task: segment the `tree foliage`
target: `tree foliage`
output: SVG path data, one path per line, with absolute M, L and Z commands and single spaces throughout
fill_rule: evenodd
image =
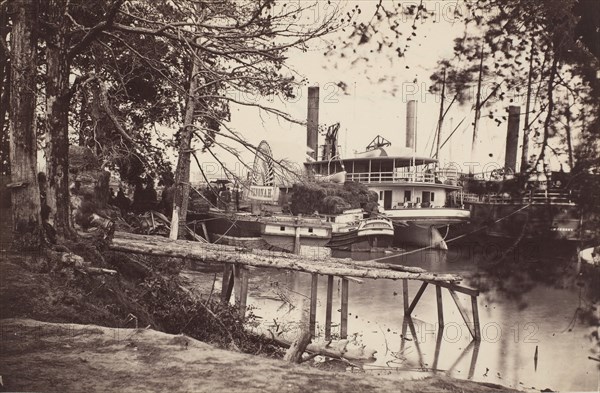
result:
M 165 149 L 179 147 L 182 134 L 169 135 L 159 131 L 165 127 L 186 130 L 192 126 L 194 143 L 183 151 L 194 151 L 194 144 L 221 163 L 213 150 L 218 146 L 237 157 L 237 150 L 231 145 L 237 143 L 246 149 L 250 148 L 242 136 L 228 126 L 231 105 L 251 105 L 294 122 L 286 113 L 259 104 L 257 100 L 242 98 L 272 94 L 293 95 L 293 87 L 301 83 L 286 66 L 286 52 L 293 48 L 305 50 L 309 42 L 335 30 L 341 24 L 336 11 L 319 20 L 306 23 L 299 16 L 318 4 L 302 2 L 300 8 L 290 8 L 281 2 L 272 0 L 248 1 L 154 1 L 94 0 L 85 2 L 53 1 L 43 2 L 36 26 L 41 34 L 36 44 L 40 55 L 37 100 L 46 104 L 46 113 L 42 114 L 47 151 L 48 169 L 52 175 L 49 183 L 51 207 L 68 206 L 68 150 L 65 141 L 92 148 L 99 156 L 104 168 L 117 170 L 125 181 L 136 183 L 143 176 L 159 176 L 172 169 L 165 156 Z M 10 46 L 7 41 L 12 26 L 8 22 L 8 28 L 1 28 L 3 56 L 0 95 L 4 101 L 10 80 L 5 72 L 10 62 Z M 2 18 L 10 13 L 11 2 L 1 2 Z M 185 119 L 185 109 L 194 102 L 192 116 Z M 220 140 L 219 133 L 227 133 L 226 142 Z M 196 88 L 190 91 L 194 81 Z
M 592 71 L 599 62 L 597 46 L 588 47 L 599 35 L 589 27 L 593 23 L 589 16 L 599 12 L 599 7 L 591 2 L 578 2 L 570 0 L 554 0 L 543 2 L 525 0 L 468 2 L 464 3 L 468 11 L 464 19 L 467 29 L 464 36 L 456 39 L 454 48 L 455 58 L 441 61 L 437 72 L 431 77 L 434 82 L 439 82 L 442 69 L 453 66 L 448 76 L 449 86 L 463 102 L 473 90 L 472 86 L 479 77 L 477 65 L 480 59 L 477 53 L 484 53 L 482 80 L 491 88 L 480 98 L 490 106 L 488 116 L 501 125 L 508 117 L 503 111 L 506 106 L 526 99 L 529 76 L 531 78 L 531 109 L 525 118 L 529 120 L 525 127 L 530 128 L 532 139 L 537 140 L 537 163 L 544 163 L 547 154 L 569 155 L 569 164 L 573 166 L 572 128 L 583 128 L 582 134 L 588 133 L 599 104 L 592 98 L 598 96 L 598 82 Z M 549 144 L 553 137 L 556 143 Z

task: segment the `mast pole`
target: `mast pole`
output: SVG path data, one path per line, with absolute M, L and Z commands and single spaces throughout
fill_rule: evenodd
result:
M 446 73 L 446 69 L 444 69 L 443 74 L 442 86 L 441 97 L 440 110 L 438 122 L 437 137 L 436 151 L 435 158 L 438 160 L 437 167 L 439 167 L 440 155 L 441 136 L 443 124 L 444 116 L 444 109 L 445 91 Z
M 527 92 L 525 114 L 524 123 L 524 130 L 522 144 L 522 154 L 521 161 L 520 172 L 523 173 L 528 170 L 528 160 L 529 138 L 530 124 L 529 120 L 531 101 L 532 82 L 533 66 L 533 41 L 532 44 L 532 48 L 530 53 Z
M 417 143 L 416 134 L 417 136 L 416 129 L 417 125 L 416 121 L 417 117 L 417 101 L 415 101 L 415 116 L 413 120 L 414 124 L 413 131 L 413 138 L 414 142 L 413 151 L 413 167 L 416 174 L 416 155 Z
M 481 94 L 481 90 L 483 67 L 483 42 L 480 46 L 480 60 L 478 81 L 477 88 L 476 100 L 475 109 L 475 115 L 473 133 L 471 153 L 471 161 L 473 161 L 475 157 L 476 144 L 479 122 L 480 118 Z M 473 167 L 474 166 L 470 165 L 469 170 L 472 174 Z
M 569 92 L 566 88 L 566 101 L 567 107 L 565 112 L 566 120 L 566 127 L 565 127 L 567 143 L 568 150 L 569 170 L 572 171 L 574 162 L 573 159 L 573 153 L 571 133 L 571 105 L 569 99 Z

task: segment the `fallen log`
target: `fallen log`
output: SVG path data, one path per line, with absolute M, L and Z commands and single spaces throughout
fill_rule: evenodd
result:
M 324 275 L 343 276 L 379 279 L 407 279 L 452 282 L 461 281 L 461 277 L 453 274 L 441 274 L 425 272 L 409 272 L 367 267 L 343 263 L 334 258 L 323 258 L 316 260 L 296 255 L 253 250 L 249 251 L 231 246 L 208 244 L 182 240 L 171 240 L 164 238 L 129 234 L 123 237 L 118 232 L 113 239 L 109 247 L 114 250 L 152 255 L 186 258 L 207 262 L 235 263 L 255 267 L 285 269 Z
M 365 362 L 366 361 L 374 361 L 376 352 L 378 351 L 364 347 L 348 348 L 348 340 L 341 340 L 336 342 L 310 343 L 306 346 L 305 352 L 308 353 L 331 358 Z M 269 337 L 272 341 L 283 348 L 290 348 L 291 344 L 290 342 L 284 339 L 272 336 L 273 337 Z
M 89 267 L 82 269 L 85 272 L 92 274 L 101 274 L 116 275 L 118 271 L 111 269 L 100 268 L 92 267 Z

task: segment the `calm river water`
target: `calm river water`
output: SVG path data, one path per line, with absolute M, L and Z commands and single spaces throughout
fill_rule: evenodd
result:
M 576 278 L 571 253 L 549 257 L 532 265 L 522 262 L 534 259 L 539 249 L 513 250 L 505 264 L 491 265 L 487 262 L 500 248 L 489 247 L 476 250 L 471 246 L 454 246 L 450 251 L 424 251 L 402 256 L 389 256 L 386 262 L 421 267 L 434 272 L 457 273 L 465 278 L 464 284 L 483 290 L 478 299 L 482 336 L 481 345 L 475 345 L 449 293 L 443 289 L 445 329 L 438 335 L 435 289 L 429 285 L 413 313 L 412 325 L 407 323 L 406 340 L 402 339 L 403 316 L 402 281 L 364 279 L 362 283 L 350 282 L 348 335 L 350 339 L 377 351 L 376 361 L 364 367 L 379 372 L 392 372 L 397 369 L 410 370 L 416 374 L 443 372 L 458 378 L 467 378 L 522 389 L 550 389 L 564 391 L 599 391 L 599 364 L 587 357 L 599 355 L 593 352 L 596 343 L 590 334 L 597 328 L 576 318 L 577 308 L 587 301 L 583 294 L 588 283 Z M 273 330 L 291 325 L 299 319 L 299 307 L 291 306 L 300 304 L 303 297 L 309 296 L 311 279 L 309 274 L 258 268 L 250 273 L 248 304 L 264 326 Z M 322 333 L 325 317 L 326 277 L 320 276 L 317 324 Z M 340 281 L 336 278 L 334 294 L 334 333 L 339 330 Z M 369 259 L 388 255 L 363 253 L 335 255 L 359 259 Z M 409 281 L 409 295 L 413 298 L 421 283 Z M 459 294 L 464 305 L 470 305 L 470 298 Z

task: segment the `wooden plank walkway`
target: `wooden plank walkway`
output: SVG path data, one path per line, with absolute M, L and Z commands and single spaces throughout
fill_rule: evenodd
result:
M 428 285 L 435 286 L 436 294 L 439 326 L 443 328 L 444 322 L 441 288 L 445 288 L 449 291 L 458 309 L 474 340 L 480 341 L 479 316 L 477 306 L 477 297 L 480 291 L 460 285 L 461 277 L 457 275 L 432 273 L 420 268 L 368 261 L 358 261 L 328 257 L 313 258 L 286 253 L 261 250 L 251 250 L 225 245 L 219 245 L 182 240 L 173 240 L 163 237 L 131 234 L 123 232 L 116 232 L 109 247 L 116 251 L 192 259 L 201 262 L 224 264 L 221 298 L 223 302 L 229 302 L 235 286 L 235 303 L 239 308 L 241 315 L 245 315 L 248 289 L 249 267 L 271 268 L 310 273 L 312 277 L 310 300 L 310 333 L 315 334 L 316 323 L 317 293 L 319 275 L 328 276 L 325 333 L 326 338 L 331 337 L 333 278 L 340 277 L 342 281 L 341 292 L 341 306 L 340 337 L 346 338 L 348 329 L 349 281 L 361 281 L 356 278 L 402 280 L 403 288 L 404 315 L 410 317 Z M 457 298 L 457 292 L 471 296 L 472 322 L 469 317 L 469 313 Z M 408 280 L 415 280 L 423 282 L 415 297 L 410 301 L 408 287 Z

